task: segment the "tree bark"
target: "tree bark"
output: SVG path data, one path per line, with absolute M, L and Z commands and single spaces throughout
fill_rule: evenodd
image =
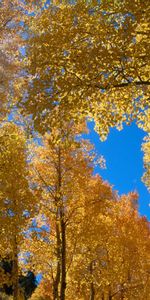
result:
M 65 300 L 66 281 L 66 225 L 64 221 L 64 216 L 62 212 L 61 217 L 61 285 L 60 296 L 60 300 Z
M 95 298 L 95 291 L 93 282 L 91 283 L 90 292 L 90 300 L 94 300 Z
M 101 300 L 104 300 L 104 293 L 102 293 L 102 295 L 101 298 L 102 296 Z
M 59 225 L 57 224 L 57 220 L 56 223 L 56 230 L 57 246 L 57 255 L 56 253 L 57 257 L 57 267 L 56 274 L 53 285 L 53 298 L 54 300 L 58 300 L 59 298 L 59 292 L 60 276 L 60 249 L 61 245 L 60 234 Z
M 90 285 L 90 300 L 94 300 L 95 298 L 95 293 L 94 284 L 93 279 Z M 90 265 L 90 273 L 92 276 L 93 272 L 93 262 L 91 262 Z
M 112 300 L 111 285 L 110 287 L 109 285 L 109 289 L 108 300 Z
M 13 283 L 13 300 L 19 300 L 19 283 L 18 276 L 19 278 L 18 273 L 18 252 L 17 241 L 16 234 L 14 238 L 13 254 L 13 265 L 12 269 Z

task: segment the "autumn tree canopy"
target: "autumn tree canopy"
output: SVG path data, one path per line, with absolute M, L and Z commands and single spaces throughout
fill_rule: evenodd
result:
M 25 114 L 32 114 L 36 129 L 42 131 L 51 128 L 51 121 L 55 108 L 59 105 L 61 109 L 65 109 L 67 119 L 81 119 L 86 117 L 94 119 L 97 131 L 100 133 L 101 139 L 104 139 L 108 133 L 110 127 L 116 126 L 120 128 L 123 122 L 129 123 L 135 119 L 139 122 L 143 122 L 144 115 L 149 106 L 149 42 L 148 38 L 149 32 L 149 3 L 146 1 L 124 1 L 120 2 L 116 1 L 109 2 L 104 0 L 100 4 L 96 1 L 78 1 L 71 5 L 66 3 L 51 5 L 36 17 L 29 21 L 29 36 L 26 47 L 27 55 L 25 62 L 26 75 L 24 79 L 24 87 L 26 92 L 23 96 L 19 103 Z

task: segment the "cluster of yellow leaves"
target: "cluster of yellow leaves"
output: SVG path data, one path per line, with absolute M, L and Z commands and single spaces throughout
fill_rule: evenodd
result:
M 27 12 L 30 13 L 31 7 L 35 6 L 35 1 L 26 1 L 26 2 L 18 0 L 1 0 L 0 3 L 0 120 L 4 120 L 3 119 L 9 111 L 10 112 L 14 104 L 13 99 L 15 96 L 18 97 L 19 87 L 21 83 L 21 76 L 18 77 L 19 71 L 21 67 L 21 62 L 20 47 L 22 46 L 23 40 L 22 40 L 24 29 L 24 25 L 23 27 L 24 22 L 27 17 Z M 42 6 L 38 3 L 39 8 Z
M 142 150 L 144 151 L 144 162 L 145 172 L 142 179 L 143 179 L 144 182 L 149 190 L 150 190 L 150 110 L 148 110 L 145 117 L 143 121 L 144 125 L 144 130 L 148 133 L 144 140 L 144 142 L 142 146 Z
M 146 171 L 143 176 L 143 180 L 146 185 L 148 188 L 149 190 L 150 188 L 150 136 L 148 136 L 145 140 L 145 142 L 142 147 L 144 152 L 144 164 Z
M 0 127 L 0 241 L 1 239 L 0 247 L 1 253 L 1 258 L 9 257 L 9 259 L 15 259 L 19 252 L 20 246 L 24 238 L 23 231 L 26 227 L 29 218 L 31 217 L 34 210 L 34 198 L 32 193 L 29 187 L 28 179 L 27 156 L 24 136 L 21 130 L 15 125 L 10 123 L 7 123 Z M 1 276 L 0 284 L 2 284 L 2 278 Z M 6 278 L 10 281 L 13 278 Z
M 14 92 L 13 85 L 12 81 L 13 81 L 16 75 L 18 69 L 18 65 L 17 58 L 18 60 L 19 36 L 19 32 L 17 35 L 17 31 L 19 31 L 18 26 L 19 19 L 21 16 L 19 11 L 17 8 L 18 1 L 16 0 L 12 1 L 8 0 L 2 0 L 0 3 L 0 120 L 3 119 L 8 111 L 8 108 L 10 108 L 11 99 Z
M 27 72 L 24 89 L 27 90 L 28 96 L 19 103 L 25 114 L 32 114 L 36 128 L 40 131 L 45 131 L 45 128 L 51 129 L 51 121 L 55 107 L 59 105 L 62 110 L 65 111 L 65 118 L 74 120 L 88 117 L 94 119 L 96 124 L 96 129 L 100 134 L 101 138 L 104 139 L 108 133 L 110 127 L 116 126 L 120 129 L 123 122 L 129 123 L 145 110 L 149 104 L 149 46 L 148 36 L 149 32 L 149 5 L 147 1 L 124 1 L 121 3 L 117 1 L 110 2 L 103 0 L 99 5 L 97 1 L 78 1 L 73 5 L 65 3 L 50 6 L 36 17 L 31 18 L 29 21 L 30 34 L 27 44 L 27 57 L 25 60 L 25 68 Z

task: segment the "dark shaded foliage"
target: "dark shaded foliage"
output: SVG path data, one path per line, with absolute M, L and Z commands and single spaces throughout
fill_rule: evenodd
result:
M 20 288 L 24 291 L 25 300 L 26 299 L 30 298 L 32 294 L 36 288 L 37 287 L 37 283 L 36 278 L 33 272 L 32 271 L 28 271 L 27 275 L 21 275 L 19 278 L 19 284 Z M 0 269 L 3 270 L 6 275 L 11 276 L 12 270 L 13 262 L 11 259 L 7 258 L 2 258 L 0 262 Z M 13 289 L 12 285 L 2 284 L 4 285 L 0 287 L 0 291 L 8 295 L 12 295 L 13 293 Z

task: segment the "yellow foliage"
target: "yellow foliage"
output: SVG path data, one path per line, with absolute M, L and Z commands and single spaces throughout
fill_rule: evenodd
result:
M 134 192 L 124 197 L 113 199 L 112 202 L 105 204 L 105 209 L 102 210 L 99 205 L 99 209 L 91 206 L 89 200 L 80 225 L 79 243 L 75 253 L 73 262 L 69 271 L 68 287 L 67 294 L 67 299 L 89 299 L 90 295 L 94 293 L 96 299 L 107 299 L 111 297 L 114 299 L 147 299 L 149 296 L 149 277 L 148 273 L 150 260 L 149 251 L 150 242 L 149 235 L 149 225 L 146 219 L 139 217 L 137 210 L 137 196 Z
M 0 213 L 0 239 L 1 241 L 0 246 L 1 254 L 0 252 L 1 258 L 9 259 L 13 261 L 13 267 L 12 276 L 6 276 L 6 274 L 3 274 L 0 279 L 0 284 L 18 282 L 19 271 L 18 268 L 18 255 L 20 251 L 20 247 L 23 241 L 24 237 L 23 232 L 25 229 L 29 218 L 31 218 L 34 211 L 34 198 L 32 193 L 30 189 L 27 177 L 28 176 L 27 157 L 25 142 L 25 138 L 22 131 L 15 125 L 11 123 L 7 123 L 0 127 Z
M 133 120 L 143 115 L 149 105 L 149 87 L 150 83 L 149 78 L 149 42 L 148 38 L 149 30 L 149 5 L 148 1 L 111 1 L 102 0 L 100 4 L 96 1 L 76 1 L 74 5 L 70 5 L 66 1 L 54 3 L 34 17 L 29 19 L 30 36 L 27 42 L 27 57 L 25 60 L 25 68 L 27 72 L 27 76 L 24 82 L 24 91 L 27 91 L 28 95 L 25 99 L 19 101 L 19 105 L 25 114 L 32 114 L 34 120 L 35 128 L 42 132 L 52 128 L 52 120 L 57 106 L 65 112 L 64 118 L 69 119 L 80 120 L 86 117 L 94 119 L 95 123 L 96 129 L 100 134 L 101 139 L 105 139 L 111 127 L 117 126 L 121 130 L 123 122 L 129 123 Z

